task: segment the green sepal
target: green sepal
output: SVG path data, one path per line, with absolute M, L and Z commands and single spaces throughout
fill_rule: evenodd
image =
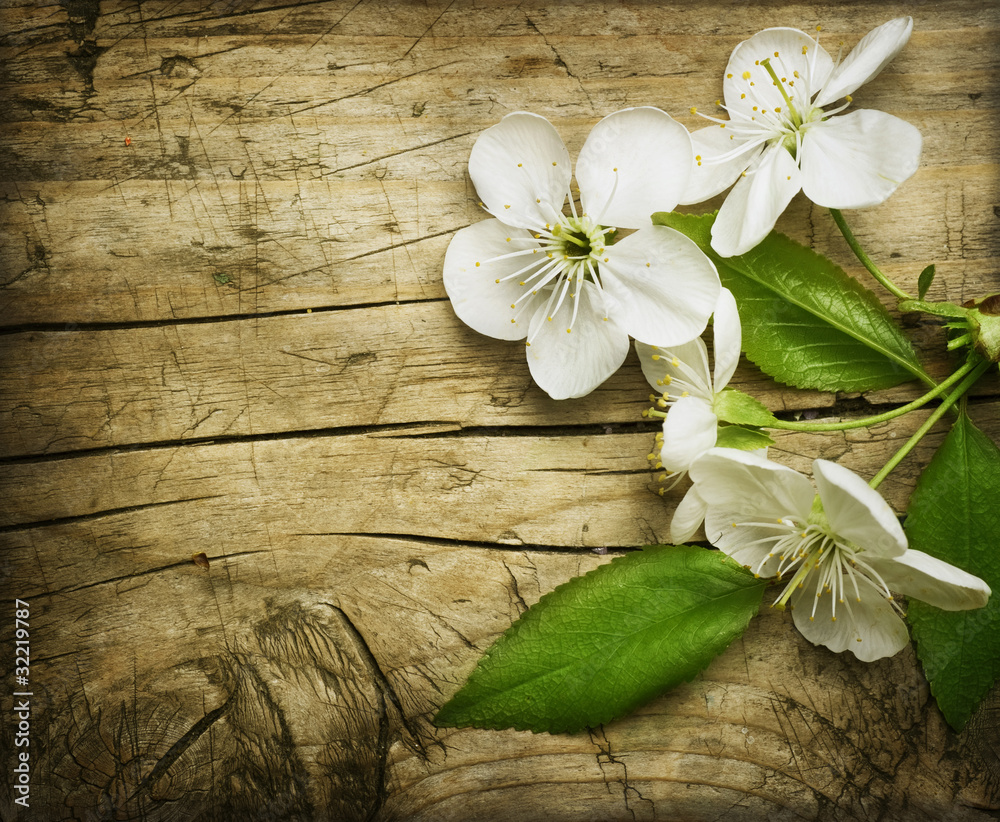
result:
M 774 445 L 774 440 L 766 433 L 755 428 L 750 428 L 738 425 L 727 425 L 719 428 L 716 443 L 717 447 L 724 447 L 747 451 L 756 450 Z
M 717 551 L 689 546 L 652 546 L 618 558 L 553 590 L 528 610 L 487 650 L 463 687 L 439 711 L 433 722 L 440 726 L 528 730 L 554 733 L 573 732 L 621 717 L 669 688 L 690 680 L 741 634 L 758 610 L 766 584 Z
M 949 302 L 929 302 L 922 300 L 908 300 L 902 301 L 897 305 L 901 312 L 918 312 L 928 313 L 937 316 L 957 318 L 965 318 L 967 315 L 967 309 Z
M 875 295 L 825 257 L 773 230 L 757 247 L 742 255 L 722 259 L 711 247 L 711 231 L 715 214 L 698 216 L 663 212 L 652 215 L 653 223 L 675 229 L 694 241 L 715 264 L 723 284 L 733 292 L 738 305 L 743 331 L 743 348 L 748 358 L 776 380 L 798 387 L 831 391 L 867 391 L 891 386 L 915 377 L 929 381 L 906 336 Z
M 917 651 L 934 696 L 948 724 L 960 731 L 1000 674 L 1000 553 L 997 549 L 1000 526 L 1000 449 L 962 413 L 918 481 L 904 526 L 910 547 L 934 556 L 983 579 L 994 592 L 984 608 L 966 611 L 945 611 L 914 599 L 909 602 L 907 616 L 913 631 Z
M 722 421 L 740 425 L 749 425 L 759 427 L 768 427 L 777 422 L 773 414 L 757 399 L 737 389 L 727 388 L 715 395 L 713 402 L 713 410 L 717 417 Z

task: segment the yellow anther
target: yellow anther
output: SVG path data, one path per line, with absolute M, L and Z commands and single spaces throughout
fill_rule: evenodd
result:
M 522 163 L 518 163 L 517 166 L 519 168 L 523 167 L 523 165 Z
M 651 267 L 651 263 L 647 262 L 646 265 L 647 268 L 649 268 Z M 700 163 L 699 164 L 700 166 Z
M 774 52 L 774 57 L 778 57 L 779 56 L 779 52 L 777 51 Z
M 680 362 L 678 358 L 676 356 L 672 358 L 671 363 L 675 368 L 680 366 Z
M 569 328 L 566 329 L 567 333 L 571 333 L 571 329 Z
M 801 53 L 804 55 L 806 55 L 808 50 L 808 46 L 804 45 L 803 44 Z
M 727 73 L 727 79 L 731 79 L 733 78 L 733 74 L 731 73 Z
M 853 97 L 850 95 L 846 95 L 845 100 L 849 103 L 853 102 Z
M 746 80 L 750 80 L 751 74 L 749 70 L 747 70 L 743 72 L 742 78 Z
M 512 238 L 508 237 L 506 238 L 506 242 L 511 242 Z
M 476 263 L 475 261 L 475 267 L 480 267 L 481 265 L 481 263 L 477 261 Z
M 689 110 L 692 115 L 698 114 L 697 113 L 697 109 L 695 106 L 691 106 Z
M 553 161 L 552 164 L 553 167 L 557 166 L 557 162 L 555 161 Z
M 658 354 L 652 354 L 651 357 L 652 360 L 657 361 L 660 359 L 660 355 Z

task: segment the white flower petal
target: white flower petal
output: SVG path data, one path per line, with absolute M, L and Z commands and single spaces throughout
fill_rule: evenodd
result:
M 699 336 L 689 342 L 679 345 L 662 348 L 636 341 L 635 345 L 644 375 L 653 389 L 660 394 L 668 392 L 675 397 L 679 392 L 669 386 L 681 381 L 689 394 L 710 403 L 714 396 L 708 362 L 707 350 L 704 342 Z
M 799 472 L 768 460 L 757 452 L 740 451 L 728 448 L 714 448 L 694 463 L 690 470 L 690 476 L 699 487 L 699 494 L 709 502 L 709 516 L 706 521 L 706 529 L 714 508 L 725 509 L 728 516 L 738 512 L 737 524 L 747 521 L 766 521 L 789 517 L 803 522 L 808 518 L 815 493 L 809 480 Z M 717 532 L 732 528 L 732 519 L 725 523 L 726 529 L 718 527 Z M 708 538 L 716 544 L 711 534 Z
M 724 97 L 729 111 L 745 113 L 748 117 L 756 114 L 752 106 L 772 111 L 779 107 L 784 111 L 787 104 L 761 61 L 768 59 L 778 78 L 787 80 L 785 89 L 794 103 L 808 110 L 810 99 L 826 82 L 833 67 L 833 62 L 826 50 L 801 30 L 789 28 L 771 28 L 760 32 L 735 47 L 728 63 L 724 83 Z
M 728 195 L 717 216 L 712 229 L 712 248 L 723 257 L 742 254 L 756 246 L 774 228 L 775 222 L 801 187 L 799 168 L 789 152 L 779 144 L 766 148 L 756 165 L 751 167 Z
M 652 212 L 673 210 L 687 185 L 693 163 L 691 139 L 686 129 L 663 111 L 652 107 L 638 107 L 619 111 L 605 117 L 591 131 L 579 155 L 576 166 L 576 177 L 580 188 L 582 209 L 600 224 L 628 228 L 640 228 L 649 225 Z
M 941 560 L 920 551 L 910 549 L 904 554 L 891 560 L 865 559 L 882 578 L 893 592 L 917 599 L 944 610 L 952 611 L 979 608 L 986 604 L 991 594 L 990 586 L 979 578 Z
M 803 137 L 801 155 L 802 184 L 805 195 L 818 205 L 840 209 L 865 207 L 883 202 L 918 169 L 922 142 L 919 130 L 905 121 L 880 111 L 862 109 L 818 123 Z
M 873 489 L 859 476 L 845 467 L 825 460 L 818 459 L 813 462 L 814 477 L 826 516 L 834 533 L 852 542 L 864 551 L 864 560 L 869 562 L 869 557 L 898 557 L 907 551 L 907 539 L 895 514 L 879 493 Z
M 592 283 L 584 281 L 573 299 L 567 296 L 549 321 L 542 309 L 535 312 L 529 327 L 530 346 L 526 348 L 529 369 L 535 382 L 554 399 L 564 399 L 584 396 L 592 391 L 614 373 L 623 364 L 629 349 L 629 336 L 613 318 L 607 319 L 600 290 Z M 579 303 L 574 323 L 572 319 L 575 301 Z
M 717 394 L 727 385 L 736 369 L 741 352 L 742 342 L 741 324 L 734 295 L 727 289 L 722 287 L 715 307 L 713 324 L 714 340 L 713 354 L 714 358 L 714 390 Z
M 868 585 L 860 589 L 861 603 L 852 598 L 848 603 L 836 603 L 836 621 L 832 620 L 834 600 L 832 594 L 825 592 L 816 600 L 816 571 L 804 579 L 804 584 L 791 598 L 794 623 L 804 637 L 814 644 L 825 646 L 835 652 L 851 651 L 859 660 L 868 662 L 894 655 L 909 643 L 909 635 L 905 624 L 893 608 L 891 603 Z M 812 620 L 813 610 L 815 602 L 815 614 Z
M 653 225 L 642 229 L 607 248 L 600 269 L 602 285 L 615 305 L 616 318 L 627 332 L 637 339 L 652 345 L 669 346 L 688 341 L 702 333 L 714 308 L 721 286 L 715 267 L 694 242 L 673 229 Z
M 526 112 L 516 112 L 506 116 L 497 124 L 485 130 L 478 138 L 470 155 L 469 172 L 481 200 L 489 211 L 509 225 L 524 228 L 539 228 L 556 219 L 568 194 L 572 171 L 568 152 L 555 129 L 544 117 Z
M 521 256 L 490 262 L 491 258 L 528 247 L 518 240 L 531 239 L 530 234 L 524 230 L 507 226 L 495 219 L 487 219 L 457 231 L 446 252 L 443 270 L 444 285 L 456 314 L 462 321 L 478 332 L 494 338 L 510 340 L 523 339 L 527 333 L 527 320 L 531 314 L 531 306 L 521 313 L 521 321 L 512 323 L 515 311 L 510 307 L 526 290 L 518 284 L 530 273 L 504 282 L 503 278 L 518 271 L 532 261 L 533 255 Z M 544 255 L 535 255 L 545 260 Z
M 911 17 L 901 17 L 890 21 L 869 32 L 834 70 L 814 101 L 815 105 L 822 107 L 834 102 L 852 93 L 862 85 L 877 76 L 905 45 L 911 34 L 913 22 Z
M 701 203 L 720 193 L 734 183 L 760 152 L 760 146 L 753 146 L 747 139 L 730 128 L 720 128 L 717 124 L 692 132 L 691 137 L 695 160 L 688 184 L 680 199 L 681 204 Z
M 781 558 L 773 552 L 776 538 L 787 534 L 787 529 L 767 526 L 763 520 L 754 524 L 746 524 L 746 512 L 742 506 L 730 508 L 713 504 L 714 500 L 707 500 L 704 521 L 707 539 L 736 562 L 760 577 L 774 577 L 780 566 Z
M 660 459 L 665 469 L 672 473 L 687 472 L 693 463 L 715 445 L 717 439 L 718 419 L 707 402 L 695 397 L 686 397 L 678 400 L 669 410 L 663 425 L 663 443 L 660 454 Z
M 673 544 L 678 545 L 685 543 L 691 539 L 703 522 L 707 508 L 707 505 L 698 493 L 696 487 L 691 487 L 676 508 L 670 527 L 670 539 Z

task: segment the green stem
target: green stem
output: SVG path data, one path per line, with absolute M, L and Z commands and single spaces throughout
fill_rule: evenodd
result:
M 815 423 L 777 420 L 774 424 L 767 424 L 768 428 L 802 431 L 813 431 L 818 432 L 844 430 L 865 427 L 887 421 L 921 407 L 928 402 L 943 393 L 967 374 L 975 367 L 975 363 L 967 363 L 928 393 L 905 405 L 878 415 L 856 420 L 833 423 Z
M 830 208 L 830 212 L 847 242 L 857 257 L 875 279 L 883 285 L 886 289 L 900 300 L 912 300 L 913 297 L 900 289 L 887 278 L 863 250 L 838 209 Z
M 881 470 L 872 479 L 869 483 L 870 487 L 877 488 L 886 477 L 909 453 L 923 437 L 946 412 L 953 405 L 957 402 L 992 364 L 987 361 L 979 361 L 954 392 L 947 396 L 903 446 L 895 453 Z
M 953 339 L 947 343 L 947 350 L 951 351 L 960 348 L 970 342 L 971 338 L 971 334 L 965 334 L 960 337 Z

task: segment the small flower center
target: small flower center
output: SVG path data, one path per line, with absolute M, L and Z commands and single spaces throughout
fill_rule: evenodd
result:
M 779 581 L 788 580 L 774 605 L 782 610 L 797 591 L 814 589 L 810 619 L 814 619 L 819 605 L 825 596 L 831 596 L 830 608 L 831 618 L 836 622 L 838 607 L 853 617 L 852 604 L 862 602 L 861 591 L 867 587 L 873 589 L 899 609 L 882 577 L 863 557 L 864 549 L 839 536 L 833 532 L 817 495 L 807 521 L 788 516 L 771 522 L 744 522 L 745 527 L 774 529 L 775 534 L 756 540 L 758 544 L 771 542 L 771 548 L 754 568 L 746 567 L 758 576 L 773 576 Z
M 717 124 L 728 131 L 733 147 L 730 151 L 708 158 L 696 157 L 697 164 L 724 162 L 742 154 L 748 154 L 763 145 L 781 144 L 797 161 L 800 157 L 801 145 L 811 127 L 846 109 L 853 101 L 849 94 L 840 106 L 827 110 L 813 105 L 811 101 L 821 89 L 811 89 L 809 76 L 814 65 L 814 59 L 809 61 L 809 66 L 801 72 L 786 65 L 780 53 L 776 50 L 772 55 L 756 61 L 752 69 L 745 70 L 737 82 L 743 81 L 739 101 L 727 99 L 728 105 L 717 102 L 718 107 L 730 114 L 728 121 L 702 114 L 695 109 L 691 111 Z M 815 55 L 818 44 L 818 38 L 815 47 L 803 46 L 802 55 Z M 773 86 L 781 95 L 781 105 L 770 91 Z
M 571 301 L 572 310 L 566 331 L 571 333 L 578 314 L 578 294 L 584 282 L 589 282 L 601 290 L 599 266 L 608 259 L 604 256 L 607 246 L 613 241 L 617 228 L 600 225 L 586 214 L 578 215 L 574 211 L 572 215 L 559 214 L 555 224 L 549 223 L 533 232 L 532 237 L 511 237 L 507 239 L 515 250 L 487 261 L 486 263 L 513 257 L 526 257 L 526 265 L 511 274 L 496 280 L 496 284 L 515 279 L 523 290 L 510 306 L 513 311 L 511 322 L 516 324 L 523 314 L 534 315 L 536 311 L 543 310 L 546 322 L 551 322 L 567 299 Z M 526 344 L 530 346 L 533 338 L 540 332 L 540 324 L 528 337 Z

